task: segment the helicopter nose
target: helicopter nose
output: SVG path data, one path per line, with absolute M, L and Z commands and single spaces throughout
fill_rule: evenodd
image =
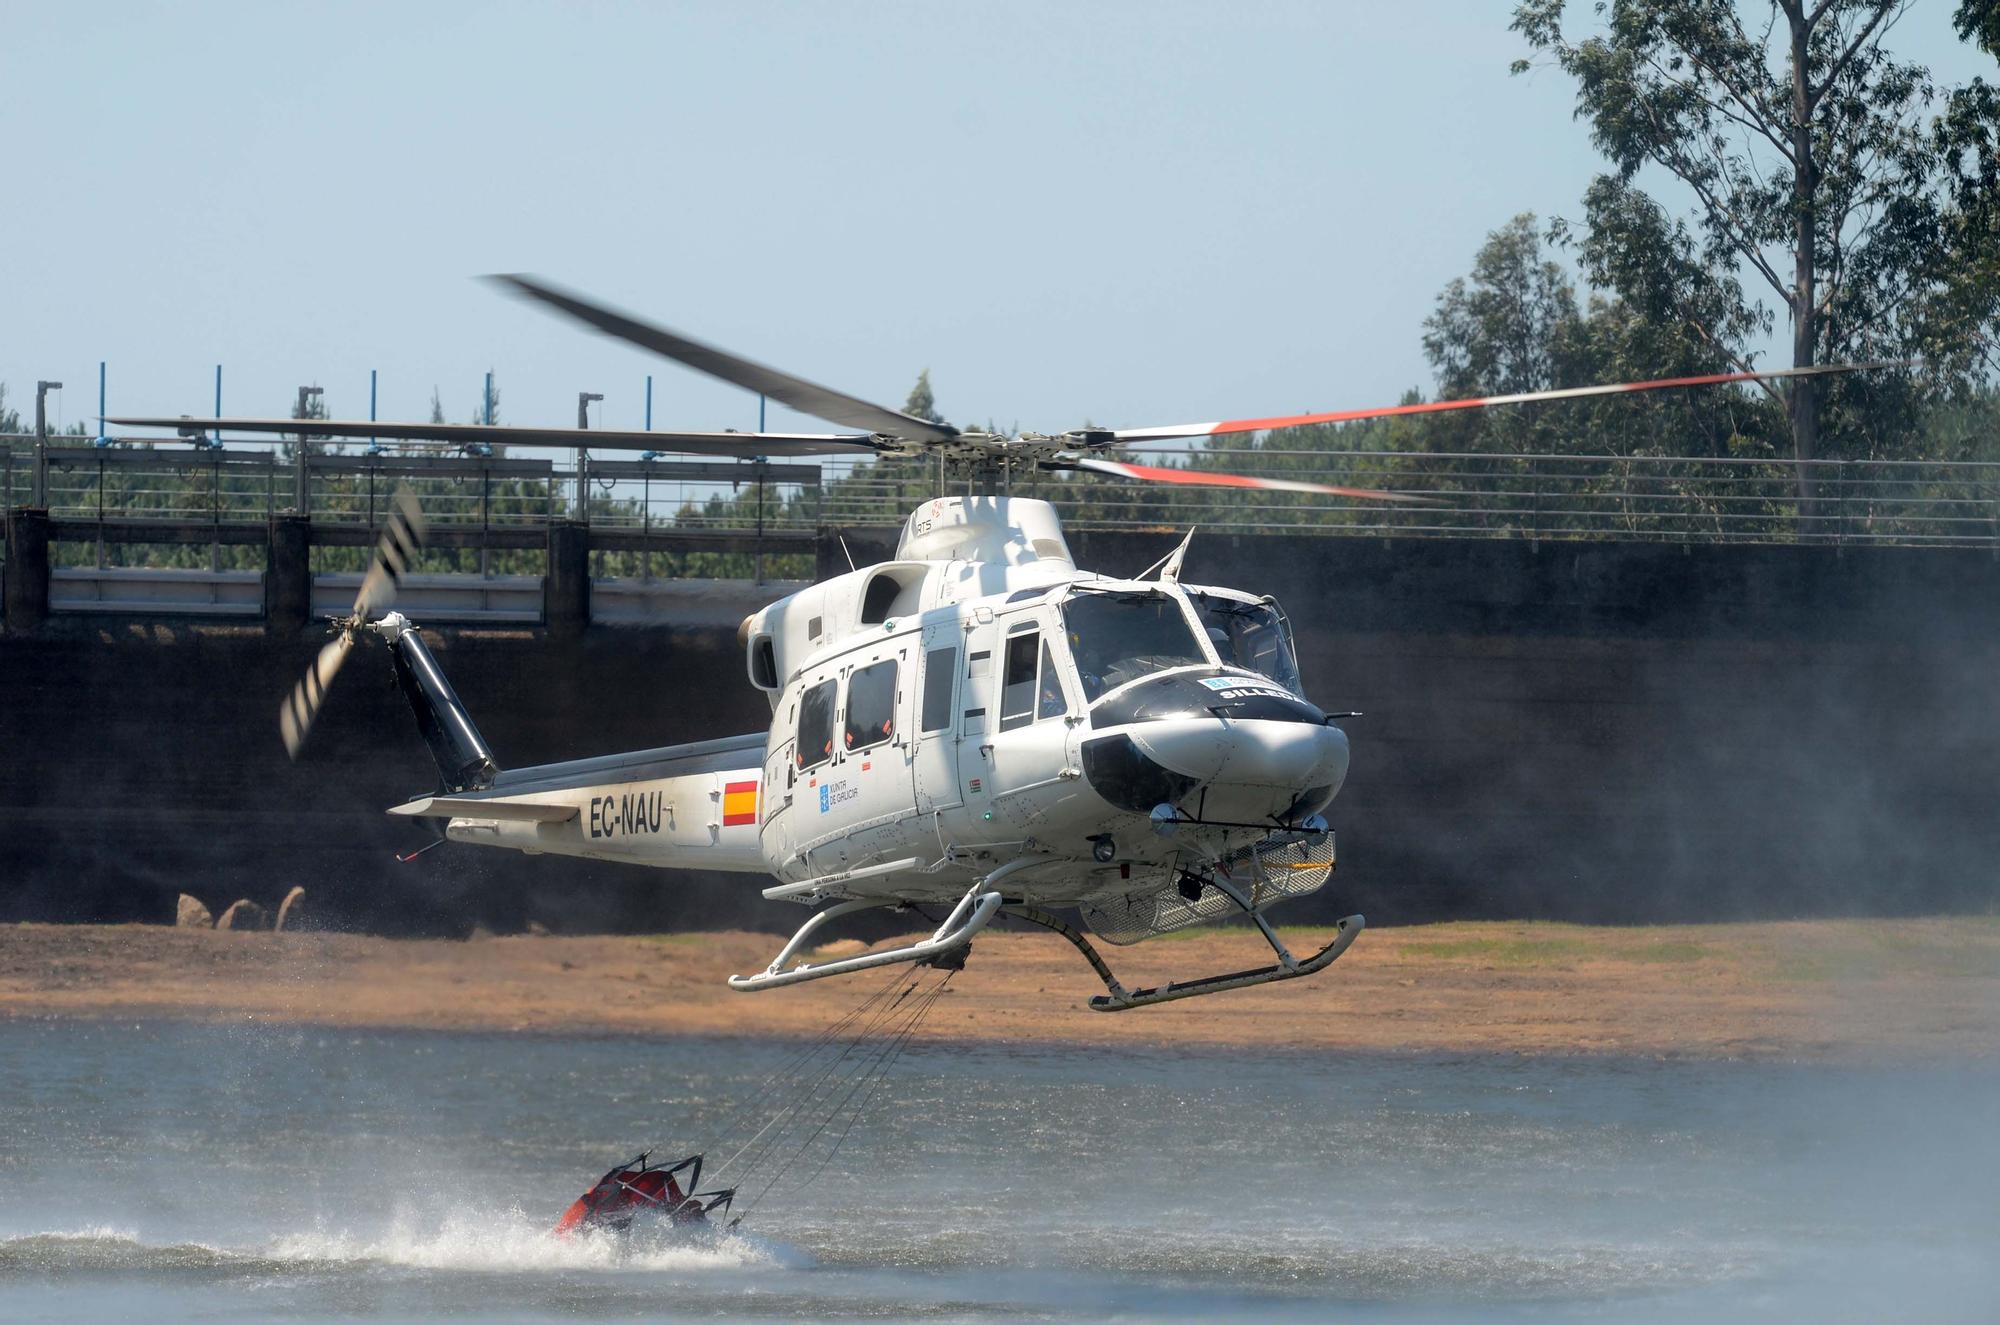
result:
M 1280 788 L 1337 787 L 1344 780 L 1349 760 L 1348 740 L 1339 728 L 1303 722 L 1209 717 L 1158 721 L 1127 729 L 1131 739 L 1147 757 L 1168 770 L 1201 783 Z

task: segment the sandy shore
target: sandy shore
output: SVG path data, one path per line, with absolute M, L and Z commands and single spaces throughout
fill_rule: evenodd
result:
M 1310 979 L 1107 1016 L 1084 1007 L 1098 985 L 1070 947 L 1049 935 L 985 935 L 924 1032 L 931 1037 L 1142 1045 L 1239 1045 L 1297 1050 L 1444 1051 L 1804 1058 L 1878 1057 L 1987 1058 L 2000 1054 L 2000 919 L 1945 918 L 1613 929 L 1525 923 L 1466 923 L 1371 930 L 1329 971 Z M 771 936 L 733 933 L 632 937 L 507 937 L 460 942 L 391 940 L 349 935 L 222 933 L 161 928 L 22 925 L 0 929 L 0 1015 L 16 1018 L 170 1018 L 348 1026 L 586 1033 L 812 1035 L 887 978 L 876 972 L 745 996 L 724 986 L 725 975 L 762 969 L 776 950 Z M 1263 963 L 1254 934 L 1208 931 L 1105 953 L 1128 987 Z M 1293 951 L 1313 951 L 1322 933 L 1286 931 Z

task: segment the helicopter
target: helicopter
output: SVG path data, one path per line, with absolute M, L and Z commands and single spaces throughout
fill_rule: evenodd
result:
M 1289 620 L 1274 597 L 1182 579 L 1189 536 L 1136 578 L 1115 578 L 1078 567 L 1050 503 L 1011 495 L 1012 476 L 1028 471 L 1101 473 L 1149 482 L 1298 492 L 1374 501 L 1425 502 L 1423 494 L 1134 464 L 1117 458 L 1119 446 L 1388 416 L 1853 371 L 1863 364 L 1716 374 L 1322 413 L 1131 429 L 1082 428 L 1059 434 L 971 432 L 883 407 L 707 345 L 539 280 L 521 275 L 492 278 L 599 331 L 853 431 L 841 433 L 662 433 L 313 420 L 315 436 L 553 445 L 632 445 L 743 457 L 843 454 L 938 458 L 968 467 L 977 491 L 928 499 L 906 517 L 893 558 L 834 576 L 764 606 L 739 627 L 746 681 L 770 702 L 767 731 L 532 767 L 502 768 L 410 620 L 392 609 L 397 582 L 424 544 L 425 521 L 413 497 L 399 492 L 354 605 L 280 709 L 281 736 L 295 759 L 349 650 L 367 634 L 381 638 L 439 772 L 439 788 L 387 812 L 441 825 L 446 840 L 526 852 L 766 876 L 765 898 L 815 908 L 763 971 L 729 977 L 730 988 L 752 993 L 898 963 L 959 966 L 973 940 L 1001 914 L 1044 928 L 1071 943 L 1106 987 L 1087 1006 L 1115 1012 L 1318 974 L 1350 949 L 1366 920 L 1348 915 L 1317 953 L 1294 956 L 1266 917 L 1273 904 L 1323 888 L 1338 863 L 1327 812 L 1347 776 L 1351 750 L 1342 719 L 1304 696 Z M 1272 950 L 1269 964 L 1142 988 L 1122 985 L 1091 940 L 1123 945 L 1244 915 Z M 946 913 L 929 935 L 858 955 L 803 961 L 826 924 L 864 910 L 932 907 Z M 106 420 L 133 426 L 296 434 L 296 419 L 148 417 Z

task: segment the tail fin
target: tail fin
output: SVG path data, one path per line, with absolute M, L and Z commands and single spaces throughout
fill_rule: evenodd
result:
M 488 787 L 500 770 L 498 763 L 421 638 L 417 628 L 394 612 L 374 625 L 388 641 L 398 681 L 439 770 L 443 791 L 455 792 Z

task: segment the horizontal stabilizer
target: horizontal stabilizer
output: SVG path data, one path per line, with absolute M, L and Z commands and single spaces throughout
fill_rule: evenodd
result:
M 578 816 L 580 807 L 572 804 L 554 804 L 498 797 L 431 796 L 414 800 L 387 810 L 389 814 L 417 818 L 462 818 L 504 821 L 549 823 L 565 822 Z

